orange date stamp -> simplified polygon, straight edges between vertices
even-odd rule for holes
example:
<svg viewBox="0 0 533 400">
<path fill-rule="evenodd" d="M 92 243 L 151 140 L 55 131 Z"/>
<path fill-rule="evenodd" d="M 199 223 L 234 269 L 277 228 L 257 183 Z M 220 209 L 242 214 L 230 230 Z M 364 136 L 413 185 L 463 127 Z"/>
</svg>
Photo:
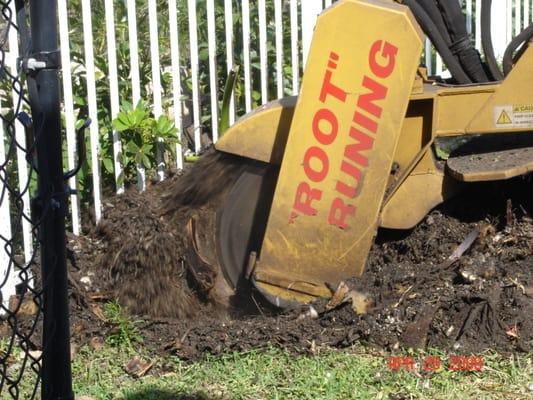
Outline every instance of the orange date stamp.
<svg viewBox="0 0 533 400">
<path fill-rule="evenodd" d="M 425 356 L 418 365 L 420 369 L 425 372 L 435 372 L 443 368 L 447 368 L 449 371 L 480 372 L 483 370 L 484 361 L 482 356 L 468 355 L 450 355 L 447 361 L 438 356 Z M 416 366 L 414 356 L 389 356 L 387 361 L 388 363 L 388 369 L 391 371 L 399 371 L 403 370 L 408 371 L 414 371 Z"/>
</svg>

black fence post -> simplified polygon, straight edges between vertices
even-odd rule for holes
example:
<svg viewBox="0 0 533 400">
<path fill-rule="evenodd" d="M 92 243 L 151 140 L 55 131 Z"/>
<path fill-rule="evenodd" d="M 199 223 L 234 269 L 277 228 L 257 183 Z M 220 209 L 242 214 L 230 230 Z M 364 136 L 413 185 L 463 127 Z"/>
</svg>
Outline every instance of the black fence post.
<svg viewBox="0 0 533 400">
<path fill-rule="evenodd" d="M 30 12 L 32 47 L 31 54 L 26 61 L 28 72 L 28 84 L 36 144 L 38 177 L 38 200 L 41 211 L 41 220 L 39 232 L 41 259 L 44 311 L 42 373 L 42 400 L 74 399 L 71 377 L 67 275 L 65 255 L 65 218 L 67 206 L 66 202 L 67 196 L 63 173 L 61 126 L 60 122 L 59 69 L 57 0 L 30 0 Z"/>
</svg>

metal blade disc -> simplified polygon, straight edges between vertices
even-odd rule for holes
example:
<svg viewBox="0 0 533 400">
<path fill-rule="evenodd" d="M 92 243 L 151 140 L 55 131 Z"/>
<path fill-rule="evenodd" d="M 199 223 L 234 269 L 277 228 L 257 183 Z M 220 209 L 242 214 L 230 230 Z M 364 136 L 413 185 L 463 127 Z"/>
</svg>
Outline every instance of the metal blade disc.
<svg viewBox="0 0 533 400">
<path fill-rule="evenodd" d="M 243 278 L 243 273 L 246 269 L 250 252 L 255 251 L 259 253 L 265 231 L 278 173 L 278 168 L 262 163 L 254 163 L 247 166 L 236 181 L 217 214 L 217 253 L 222 269 L 227 281 L 235 288 L 239 286 Z"/>
</svg>

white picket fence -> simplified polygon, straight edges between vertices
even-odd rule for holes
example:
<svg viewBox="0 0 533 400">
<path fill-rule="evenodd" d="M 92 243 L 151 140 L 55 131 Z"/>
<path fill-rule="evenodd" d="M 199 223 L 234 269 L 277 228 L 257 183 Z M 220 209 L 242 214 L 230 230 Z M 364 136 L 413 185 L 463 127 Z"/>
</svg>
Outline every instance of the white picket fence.
<svg viewBox="0 0 533 400">
<path fill-rule="evenodd" d="M 238 78 L 244 87 L 244 111 L 250 111 L 253 103 L 253 90 L 259 92 L 261 105 L 287 93 L 298 94 L 300 76 L 310 44 L 316 17 L 324 7 L 330 6 L 333 0 L 147 0 L 151 72 L 151 100 L 155 117 L 167 112 L 174 117 L 176 125 L 182 132 L 185 127 L 182 113 L 184 70 L 189 71 L 191 80 L 190 99 L 195 153 L 201 150 L 202 110 L 208 96 L 213 141 L 217 140 L 219 134 L 217 127 L 220 94 L 219 77 L 226 77 L 241 57 L 234 50 L 236 41 L 242 42 L 242 57 L 241 73 Z M 97 79 L 106 79 L 108 83 L 110 104 L 108 117 L 112 120 L 117 115 L 121 102 L 127 100 L 135 104 L 141 99 L 142 87 L 140 78 L 138 0 L 81 0 L 81 21 L 83 29 L 84 67 L 86 74 L 86 101 L 90 119 L 90 147 L 94 214 L 97 220 L 101 219 L 102 197 L 102 185 L 99 165 L 100 129 L 102 121 L 99 117 L 96 90 Z M 75 128 L 76 109 L 73 88 L 73 69 L 80 67 L 72 63 L 71 50 L 71 29 L 68 16 L 71 3 L 66 0 L 58 0 L 61 57 L 63 67 L 62 80 L 68 169 L 74 168 L 76 147 Z M 494 0 L 492 7 L 492 33 L 496 57 L 501 58 L 507 43 L 532 21 L 531 2 L 527 0 Z M 92 7 L 99 1 L 104 3 L 107 50 L 107 72 L 95 69 Z M 127 9 L 126 21 L 128 29 L 130 76 L 118 76 L 116 26 L 117 22 L 115 9 L 124 3 Z M 481 0 L 463 0 L 467 15 L 467 28 L 474 40 L 477 48 L 481 50 L 480 17 Z M 158 23 L 162 4 L 168 17 L 170 64 L 162 64 Z M 4 192 L 0 206 L 0 235 L 7 238 L 12 237 L 8 194 Z M 113 137 L 114 173 L 117 193 L 123 192 L 125 187 L 117 182 L 122 168 L 118 158 L 121 148 L 120 137 L 114 132 Z M 169 71 L 172 80 L 171 107 L 163 109 L 161 71 Z M 80 234 L 80 209 L 77 197 L 72 195 L 70 207 L 70 222 L 73 233 Z M 6 66 L 14 72 L 18 55 L 16 32 L 11 28 L 9 37 L 10 49 Z M 431 45 L 427 42 L 425 57 L 430 72 L 443 73 L 442 60 L 431 51 Z M 29 178 L 23 150 L 17 149 L 18 178 L 22 190 Z M 199 35 L 208 37 L 208 71 L 201 71 L 199 58 Z M 22 228 L 24 256 L 29 260 L 33 246 L 29 222 L 24 220 Z M 217 39 L 225 48 L 225 69 L 217 69 Z M 131 81 L 131 91 L 126 98 L 120 98 L 119 83 L 126 80 Z M 289 88 L 285 87 L 283 64 L 289 64 L 293 73 Z M 259 77 L 253 75 L 251 55 L 254 51 L 259 54 Z M 8 258 L 0 248 L 0 280 L 5 274 Z M 209 75 L 208 93 L 202 92 L 199 83 L 201 73 Z M 4 131 L 0 125 L 0 164 L 5 160 Z M 24 145 L 25 137 L 22 125 L 16 122 L 16 135 L 18 143 Z M 179 21 L 188 21 L 188 37 L 179 36 Z M 183 167 L 183 148 L 177 144 L 177 168 Z M 225 31 L 222 36 L 215 23 L 217 18 L 224 20 Z M 238 118 L 233 101 L 230 108 L 230 123 Z M 29 215 L 29 196 L 27 192 L 23 198 L 25 213 Z M 187 15 L 180 15 L 178 5 L 186 1 Z M 267 29 L 275 31 L 273 43 L 268 43 Z M 186 49 L 188 58 L 187 66 L 179 65 Z M 276 80 L 276 91 L 269 91 L 269 81 Z M 205 15 L 199 16 L 198 5 L 205 4 Z M 216 6 L 223 6 L 223 15 L 216 15 Z M 257 24 L 252 24 L 251 13 L 258 15 Z M 72 178 L 69 183 L 72 188 L 77 188 L 76 178 Z M 159 179 L 164 179 L 164 169 L 158 168 Z M 199 18 L 207 18 L 207 24 L 199 24 Z M 269 55 L 275 59 L 275 64 L 269 64 Z M 106 78 L 96 76 L 104 72 Z"/>
</svg>

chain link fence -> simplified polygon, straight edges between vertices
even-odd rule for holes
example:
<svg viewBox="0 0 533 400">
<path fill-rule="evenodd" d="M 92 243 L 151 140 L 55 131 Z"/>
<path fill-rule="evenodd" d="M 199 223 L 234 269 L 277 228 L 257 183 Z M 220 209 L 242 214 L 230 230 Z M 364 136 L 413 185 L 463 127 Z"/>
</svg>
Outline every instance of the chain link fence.
<svg viewBox="0 0 533 400">
<path fill-rule="evenodd" d="M 0 394 L 9 398 L 35 398 L 39 389 L 41 357 L 38 327 L 43 312 L 41 284 L 35 279 L 37 246 L 29 250 L 29 260 L 24 252 L 23 226 L 25 222 L 31 224 L 32 242 L 36 242 L 39 223 L 32 216 L 27 202 L 31 191 L 35 189 L 35 179 L 36 169 L 32 157 L 35 141 L 18 120 L 29 107 L 20 70 L 11 68 L 17 63 L 12 60 L 19 50 L 13 48 L 17 40 L 19 30 L 16 20 L 16 7 L 13 1 L 0 1 L 1 14 L 0 61 L 0 99 L 1 103 L 0 150 L 0 291 Z M 25 182 L 19 173 L 21 163 L 27 163 L 28 167 Z"/>
<path fill-rule="evenodd" d="M 59 95 L 52 82 L 57 79 L 59 66 L 53 61 L 56 50 L 50 51 L 45 47 L 58 42 L 54 30 L 42 31 L 52 39 L 43 39 L 33 25 L 55 24 L 56 0 L 12 0 L 0 2 L 0 251 L 0 399 L 71 398 L 70 379 L 70 354 L 61 357 L 69 363 L 66 370 L 58 363 L 54 353 L 64 353 L 65 345 L 58 346 L 56 335 L 68 346 L 68 313 L 66 309 L 66 275 L 61 277 L 64 264 L 64 252 L 56 250 L 64 246 L 64 218 L 67 194 L 63 184 L 61 160 L 53 161 L 57 156 L 50 144 L 61 149 L 61 140 L 59 126 Z M 67 385 L 57 384 L 50 364 L 55 362 L 61 373 L 68 372 L 64 378 Z M 58 317 L 55 313 L 59 304 L 66 315 Z M 51 294 L 50 290 L 60 291 L 64 301 Z M 32 44 L 30 30 L 26 24 L 31 20 L 31 32 L 36 39 Z M 47 79 L 52 85 L 43 85 L 43 79 Z M 68 395 L 58 395 L 57 385 L 63 393 Z M 47 99 L 52 111 L 47 110 Z M 52 172 L 50 165 L 58 171 Z M 41 158 L 41 165 L 36 161 Z M 50 246 L 52 240 L 56 245 Z"/>
</svg>

